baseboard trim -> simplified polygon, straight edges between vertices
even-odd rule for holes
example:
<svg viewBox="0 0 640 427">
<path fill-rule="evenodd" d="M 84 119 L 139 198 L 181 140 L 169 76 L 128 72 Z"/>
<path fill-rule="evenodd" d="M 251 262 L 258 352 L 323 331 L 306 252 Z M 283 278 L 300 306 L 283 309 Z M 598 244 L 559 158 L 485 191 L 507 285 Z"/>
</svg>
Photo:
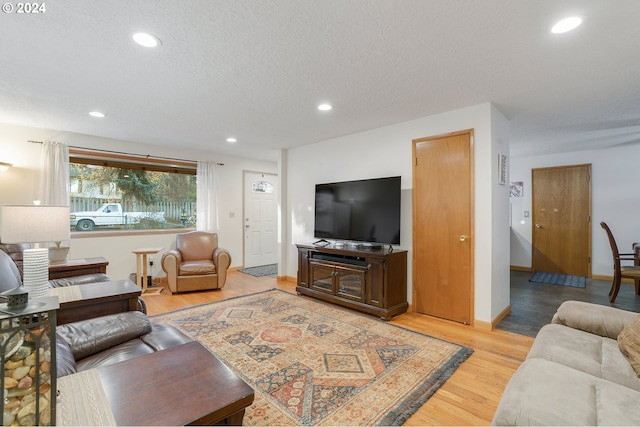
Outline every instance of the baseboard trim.
<svg viewBox="0 0 640 427">
<path fill-rule="evenodd" d="M 473 327 L 478 329 L 490 331 L 494 330 L 497 324 L 505 317 L 509 314 L 511 310 L 511 306 L 509 305 L 495 318 L 494 318 L 492 322 L 481 321 L 476 319 L 474 323 Z"/>
<path fill-rule="evenodd" d="M 510 266 L 510 270 L 515 271 L 531 272 L 533 271 L 531 267 L 516 266 L 512 265 Z"/>
<path fill-rule="evenodd" d="M 592 279 L 607 281 L 613 282 L 613 276 L 601 275 L 592 275 Z M 621 281 L 624 283 L 634 283 L 636 282 L 632 279 L 624 278 Z"/>
<path fill-rule="evenodd" d="M 492 328 L 496 328 L 494 327 L 503 320 L 511 311 L 511 305 L 509 304 L 492 322 Z"/>
</svg>

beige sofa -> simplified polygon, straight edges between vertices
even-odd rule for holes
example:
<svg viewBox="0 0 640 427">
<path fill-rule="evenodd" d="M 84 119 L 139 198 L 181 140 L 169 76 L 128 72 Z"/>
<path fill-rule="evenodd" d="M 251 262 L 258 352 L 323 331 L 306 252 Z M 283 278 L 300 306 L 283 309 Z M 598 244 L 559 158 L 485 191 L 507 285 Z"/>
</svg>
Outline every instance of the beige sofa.
<svg viewBox="0 0 640 427">
<path fill-rule="evenodd" d="M 640 425 L 640 379 L 631 361 L 637 364 L 638 332 L 640 321 L 639 314 L 610 307 L 568 300 L 559 307 L 550 324 L 544 326 L 539 332 L 525 361 L 519 368 L 508 383 L 492 421 L 492 425 Z M 636 350 L 629 350 L 630 343 Z M 618 335 L 623 344 L 619 344 Z"/>
</svg>

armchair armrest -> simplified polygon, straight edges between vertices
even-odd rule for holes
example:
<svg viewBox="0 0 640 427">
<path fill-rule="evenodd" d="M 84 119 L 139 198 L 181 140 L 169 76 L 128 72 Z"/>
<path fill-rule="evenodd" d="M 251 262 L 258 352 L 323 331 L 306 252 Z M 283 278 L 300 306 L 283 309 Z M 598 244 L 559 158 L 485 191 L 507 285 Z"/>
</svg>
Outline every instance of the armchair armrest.
<svg viewBox="0 0 640 427">
<path fill-rule="evenodd" d="M 229 252 L 225 249 L 219 247 L 214 250 L 213 256 L 213 262 L 216 267 L 216 271 L 218 276 L 218 282 L 220 289 L 225 284 L 226 280 L 227 271 L 231 263 L 231 256 Z"/>
<path fill-rule="evenodd" d="M 166 252 L 162 255 L 161 261 L 161 265 L 163 270 L 166 274 L 168 285 L 171 292 L 176 292 L 177 288 L 177 279 L 181 262 L 182 264 L 182 256 L 179 250 L 173 249 Z"/>
<path fill-rule="evenodd" d="M 620 332 L 637 318 L 638 313 L 623 310 L 612 307 L 576 301 L 565 301 L 560 306 L 552 319 L 552 323 L 560 324 L 601 336 L 616 339 Z"/>
<path fill-rule="evenodd" d="M 77 361 L 145 334 L 151 332 L 152 326 L 148 317 L 139 311 L 131 311 L 113 315 L 109 315 L 61 325 L 56 327 L 57 334 L 63 337 L 69 345 L 74 356 Z"/>
</svg>

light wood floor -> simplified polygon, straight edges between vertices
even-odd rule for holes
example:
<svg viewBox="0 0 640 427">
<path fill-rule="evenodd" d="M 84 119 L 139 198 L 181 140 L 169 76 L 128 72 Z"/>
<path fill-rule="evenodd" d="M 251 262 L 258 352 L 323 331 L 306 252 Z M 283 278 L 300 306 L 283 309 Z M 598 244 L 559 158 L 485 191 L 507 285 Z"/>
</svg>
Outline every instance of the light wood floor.
<svg viewBox="0 0 640 427">
<path fill-rule="evenodd" d="M 462 364 L 451 377 L 404 425 L 488 425 L 491 421 L 499 400 L 507 382 L 524 359 L 534 339 L 502 330 L 488 331 L 478 330 L 471 327 L 419 314 L 408 313 L 393 318 L 389 323 L 473 348 L 474 352 L 469 359 Z M 295 284 L 288 282 L 278 282 L 272 277 L 255 277 L 235 271 L 230 273 L 226 285 L 222 290 L 171 295 L 167 288 L 158 296 L 145 296 L 148 314 L 152 316 L 188 307 L 276 288 L 295 294 Z"/>
</svg>

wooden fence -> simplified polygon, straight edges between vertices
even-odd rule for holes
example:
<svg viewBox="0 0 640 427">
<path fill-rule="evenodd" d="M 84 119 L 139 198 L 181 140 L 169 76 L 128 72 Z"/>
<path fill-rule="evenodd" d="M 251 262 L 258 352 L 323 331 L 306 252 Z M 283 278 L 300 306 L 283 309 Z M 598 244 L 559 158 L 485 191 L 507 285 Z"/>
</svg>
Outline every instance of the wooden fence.
<svg viewBox="0 0 640 427">
<path fill-rule="evenodd" d="M 95 198 L 71 197 L 70 202 L 70 212 L 92 211 L 96 210 L 106 203 L 121 203 L 124 212 L 164 212 L 164 216 L 167 222 L 179 224 L 186 222 L 191 225 L 195 225 L 196 209 L 196 202 L 161 202 L 151 205 L 134 204 L 126 201 Z"/>
</svg>

